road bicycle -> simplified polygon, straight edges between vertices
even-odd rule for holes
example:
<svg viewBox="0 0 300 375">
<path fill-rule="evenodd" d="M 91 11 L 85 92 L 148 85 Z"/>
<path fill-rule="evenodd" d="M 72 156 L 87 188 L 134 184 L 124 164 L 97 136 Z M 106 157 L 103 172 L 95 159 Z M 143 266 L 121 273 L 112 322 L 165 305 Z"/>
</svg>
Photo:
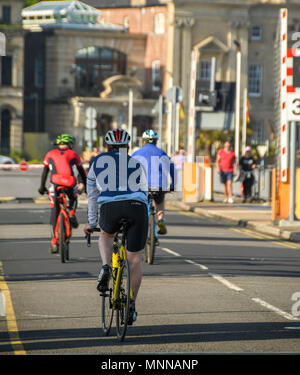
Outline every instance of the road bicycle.
<svg viewBox="0 0 300 375">
<path fill-rule="evenodd" d="M 68 202 L 66 190 L 65 186 L 57 186 L 56 189 L 58 194 L 57 198 L 59 207 L 59 213 L 56 221 L 55 230 L 55 236 L 57 239 L 58 253 L 59 251 L 61 261 L 63 264 L 67 260 L 69 260 L 69 245 L 72 233 L 72 228 L 69 217 Z"/>
<path fill-rule="evenodd" d="M 154 203 L 155 192 L 151 191 L 149 191 L 148 196 L 148 212 L 149 224 L 148 235 L 145 248 L 145 259 L 146 263 L 151 264 L 153 264 L 154 257 L 155 253 L 155 249 L 158 244 L 158 235 L 157 228 L 156 213 L 156 209 Z"/>
<path fill-rule="evenodd" d="M 130 284 L 130 270 L 128 261 L 126 258 L 126 245 L 127 231 L 132 222 L 125 220 L 121 220 L 119 224 L 121 228 L 114 238 L 112 258 L 112 265 L 110 268 L 111 277 L 108 285 L 108 289 L 105 293 L 100 292 L 101 300 L 101 310 L 102 328 L 106 336 L 109 335 L 112 325 L 114 313 L 116 314 L 116 330 L 117 336 L 120 341 L 124 340 L 129 322 L 130 305 L 133 300 L 133 293 Z M 90 235 L 87 235 L 87 243 L 90 247 Z M 95 231 L 100 232 L 99 227 L 92 230 Z"/>
</svg>

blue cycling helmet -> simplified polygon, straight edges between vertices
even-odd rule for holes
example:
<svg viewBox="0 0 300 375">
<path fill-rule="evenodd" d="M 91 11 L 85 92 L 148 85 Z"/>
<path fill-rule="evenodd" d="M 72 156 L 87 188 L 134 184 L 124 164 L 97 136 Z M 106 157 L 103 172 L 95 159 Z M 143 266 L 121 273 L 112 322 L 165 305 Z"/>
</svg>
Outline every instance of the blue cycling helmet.
<svg viewBox="0 0 300 375">
<path fill-rule="evenodd" d="M 156 141 L 157 141 L 159 137 L 158 138 L 158 134 L 155 130 L 150 129 L 146 130 L 143 134 L 142 137 L 146 142 L 151 143 L 156 143 Z"/>
</svg>

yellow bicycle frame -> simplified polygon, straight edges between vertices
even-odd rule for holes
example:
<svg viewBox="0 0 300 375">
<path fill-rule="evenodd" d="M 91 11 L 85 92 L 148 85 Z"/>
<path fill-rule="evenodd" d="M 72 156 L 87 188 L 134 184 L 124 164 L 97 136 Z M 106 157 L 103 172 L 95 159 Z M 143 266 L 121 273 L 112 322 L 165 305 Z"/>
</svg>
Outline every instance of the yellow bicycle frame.
<svg viewBox="0 0 300 375">
<path fill-rule="evenodd" d="M 114 249 L 118 247 L 118 252 L 113 251 L 112 256 L 112 266 L 113 274 L 114 276 L 116 271 L 116 277 L 113 277 L 114 286 L 118 284 L 120 276 L 121 267 L 120 266 L 121 261 L 126 259 L 126 253 L 125 246 L 123 245 L 119 246 L 117 242 L 114 242 Z M 116 309 L 117 293 L 117 288 L 113 287 L 113 305 L 112 307 L 114 311 Z M 133 293 L 131 287 L 130 290 L 130 297 L 133 301 Z"/>
</svg>

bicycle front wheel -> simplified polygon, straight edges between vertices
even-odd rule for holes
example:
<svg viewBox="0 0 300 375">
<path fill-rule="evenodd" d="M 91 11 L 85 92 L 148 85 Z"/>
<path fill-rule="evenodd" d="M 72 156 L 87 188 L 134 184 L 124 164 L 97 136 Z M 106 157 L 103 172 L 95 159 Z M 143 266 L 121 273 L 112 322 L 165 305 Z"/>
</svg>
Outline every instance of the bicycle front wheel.
<svg viewBox="0 0 300 375">
<path fill-rule="evenodd" d="M 59 217 L 59 229 L 58 233 L 59 235 L 58 243 L 61 260 L 62 263 L 64 263 L 66 259 L 66 244 L 65 242 L 66 234 L 64 220 L 64 216 L 62 212 Z"/>
<path fill-rule="evenodd" d="M 110 268 L 110 280 L 108 286 L 108 290 L 105 292 L 100 294 L 102 298 L 101 304 L 102 308 L 101 314 L 102 320 L 102 328 L 105 334 L 108 336 L 112 325 L 114 311 L 113 306 L 113 283 L 114 283 L 111 270 Z"/>
<path fill-rule="evenodd" d="M 117 288 L 116 321 L 116 326 L 117 334 L 118 338 L 122 341 L 124 340 L 127 328 L 130 303 L 130 272 L 128 260 L 126 259 L 122 265 L 120 270 L 120 274 L 118 279 Z"/>
<path fill-rule="evenodd" d="M 155 249 L 155 216 L 152 214 L 151 213 L 149 220 L 149 230 L 148 237 L 146 245 L 146 262 L 149 264 L 153 264 Z"/>
</svg>

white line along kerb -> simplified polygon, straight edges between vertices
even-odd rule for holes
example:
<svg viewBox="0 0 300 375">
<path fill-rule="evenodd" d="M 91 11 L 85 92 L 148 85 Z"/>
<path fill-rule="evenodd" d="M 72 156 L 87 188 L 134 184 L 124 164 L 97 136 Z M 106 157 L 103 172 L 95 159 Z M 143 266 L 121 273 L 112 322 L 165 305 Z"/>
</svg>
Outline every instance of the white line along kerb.
<svg viewBox="0 0 300 375">
<path fill-rule="evenodd" d="M 4 293 L 3 295 L 0 291 L 0 316 L 4 317 L 5 315 L 6 317 L 6 309 L 5 298 Z"/>
</svg>

